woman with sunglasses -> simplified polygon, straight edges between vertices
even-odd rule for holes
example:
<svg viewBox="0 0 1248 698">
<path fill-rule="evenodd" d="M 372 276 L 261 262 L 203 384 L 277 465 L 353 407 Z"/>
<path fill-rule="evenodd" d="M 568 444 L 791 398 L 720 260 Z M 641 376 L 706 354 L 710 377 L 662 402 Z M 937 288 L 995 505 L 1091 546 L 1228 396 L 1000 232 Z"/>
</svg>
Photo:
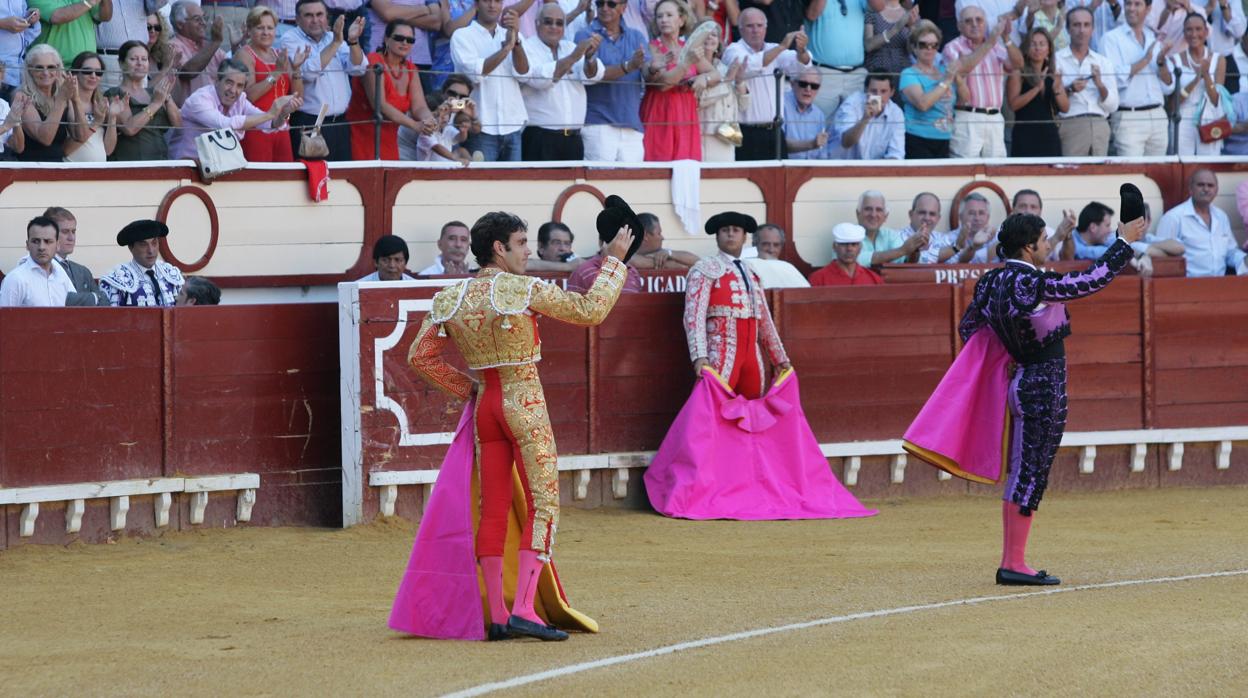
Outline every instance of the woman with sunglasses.
<svg viewBox="0 0 1248 698">
<path fill-rule="evenodd" d="M 426 135 L 432 133 L 438 123 L 428 108 L 421 86 L 418 69 L 408 58 L 415 41 L 415 29 L 404 22 L 396 20 L 386 24 L 383 45 L 375 52 L 368 54 L 369 70 L 363 75 L 353 79 L 352 99 L 346 113 L 347 121 L 351 123 L 352 151 L 357 159 L 399 160 L 398 129 L 400 125 Z M 375 129 L 374 114 L 378 104 L 381 115 L 381 150 L 375 155 Z M 376 64 L 382 66 L 383 83 L 379 92 L 373 68 Z"/>
<path fill-rule="evenodd" d="M 77 134 L 71 132 L 71 136 L 64 144 L 65 162 L 105 162 L 116 146 L 118 135 L 118 122 L 125 110 L 125 103 L 119 98 L 110 99 L 105 97 L 100 87 L 104 71 L 102 60 L 96 53 L 84 51 L 78 54 L 71 64 L 71 73 L 77 81 L 77 97 L 71 108 L 78 125 Z"/>
<path fill-rule="evenodd" d="M 109 156 L 109 161 L 140 161 L 169 159 L 167 136 L 170 129 L 182 125 L 181 112 L 171 96 L 177 79 L 171 69 L 155 74 L 149 81 L 150 55 L 145 42 L 130 40 L 121 45 L 118 54 L 122 76 L 122 84 L 106 92 L 106 97 L 123 99 L 131 114 L 121 123 L 116 147 Z"/>
<path fill-rule="evenodd" d="M 50 45 L 40 44 L 31 47 L 26 54 L 20 92 L 25 95 L 22 120 L 25 138 L 25 146 L 18 159 L 25 161 L 59 162 L 64 160 L 64 143 L 68 140 L 70 131 L 69 123 L 73 120 L 71 103 L 77 98 L 77 81 L 66 77 L 59 53 Z"/>
<path fill-rule="evenodd" d="M 155 66 L 158 71 L 163 70 L 171 64 L 172 56 L 172 50 L 169 44 L 170 31 L 160 14 L 154 13 L 148 15 L 146 19 L 148 56 L 151 64 Z"/>
<path fill-rule="evenodd" d="M 920 20 L 911 32 L 909 41 L 910 49 L 916 60 L 914 65 L 902 70 L 898 88 L 903 96 L 905 119 L 905 146 L 907 159 L 931 159 L 948 158 L 953 125 L 953 111 L 956 99 L 955 81 L 960 64 L 959 60 L 948 61 L 941 67 L 936 66 L 936 58 L 941 44 L 942 34 L 939 28 L 929 20 Z"/>
<path fill-rule="evenodd" d="M 718 82 L 718 73 L 705 54 L 704 46 L 688 52 L 683 51 L 685 39 L 693 25 L 692 11 L 682 0 L 662 0 L 655 8 L 652 32 L 656 38 L 651 42 L 651 60 L 646 69 L 646 87 L 641 106 L 641 116 L 644 126 L 645 161 L 702 160 L 701 133 L 696 99 L 690 85 L 700 75 L 716 72 L 708 79 Z"/>
<path fill-rule="evenodd" d="M 301 67 L 310 54 L 311 45 L 305 45 L 292 56 L 285 51 L 276 51 L 273 47 L 276 38 L 277 14 L 267 6 L 256 6 L 249 11 L 245 24 L 248 40 L 235 54 L 236 60 L 248 69 L 247 97 L 258 109 L 268 110 L 275 100 L 290 94 L 303 95 Z M 294 158 L 288 124 L 284 123 L 277 130 L 256 129 L 243 140 L 243 149 L 246 159 L 251 162 L 292 162 Z"/>
<path fill-rule="evenodd" d="M 1023 43 L 1024 65 L 1011 71 L 1007 84 L 1007 97 L 1009 105 L 1015 116 L 1011 139 L 1010 157 L 1060 157 L 1062 153 L 1061 143 L 1055 114 L 1069 110 L 1069 98 L 1064 90 L 1055 90 L 1055 84 L 1060 84 L 1060 76 L 1056 75 L 1053 62 L 1054 50 L 1053 40 L 1044 28 L 1035 28 Z"/>
</svg>

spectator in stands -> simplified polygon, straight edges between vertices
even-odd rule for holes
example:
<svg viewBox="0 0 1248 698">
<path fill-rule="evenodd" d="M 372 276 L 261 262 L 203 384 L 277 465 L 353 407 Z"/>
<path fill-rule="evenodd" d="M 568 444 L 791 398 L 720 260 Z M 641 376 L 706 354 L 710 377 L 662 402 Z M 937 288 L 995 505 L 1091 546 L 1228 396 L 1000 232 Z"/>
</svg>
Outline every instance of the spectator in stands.
<svg viewBox="0 0 1248 698">
<path fill-rule="evenodd" d="M 519 36 L 519 18 L 513 10 L 502 11 L 502 0 L 478 0 L 475 22 L 455 32 L 451 39 L 451 48 L 456 70 L 477 78 L 478 82 L 473 94 L 482 124 L 482 131 L 472 137 L 468 150 L 482 152 L 485 161 L 521 161 L 521 131 L 528 118 L 518 78 L 528 75 L 530 68 L 527 55 Z"/>
<path fill-rule="evenodd" d="M 1033 8 L 1029 2 L 1014 26 L 1017 34 L 1030 37 L 1036 30 L 1043 30 L 1050 38 L 1050 47 L 1049 58 L 1055 55 L 1056 51 L 1069 47 L 1069 37 L 1065 25 L 1065 19 L 1061 0 L 1039 0 L 1039 7 Z"/>
<path fill-rule="evenodd" d="M 613 231 L 609 229 L 614 226 L 606 223 L 609 219 L 613 224 L 621 219 L 604 217 L 599 224 L 599 252 L 584 260 L 570 274 L 567 281 L 567 290 L 578 293 L 586 293 L 593 285 L 600 271 L 606 257 L 606 248 L 611 240 L 603 239 L 609 235 L 613 237 L 618 230 Z M 641 273 L 630 258 L 626 263 L 627 270 L 622 293 L 642 293 L 645 289 Z M 629 209 L 626 216 L 621 216 L 626 222 L 633 212 Z M 539 240 L 542 234 L 539 228 Z M 569 230 L 569 247 L 571 234 Z"/>
<path fill-rule="evenodd" d="M 864 238 L 860 243 L 859 264 L 869 267 L 892 263 L 903 263 L 913 254 L 917 254 L 921 249 L 922 238 L 918 236 L 904 237 L 896 230 L 884 227 L 889 215 L 886 198 L 880 191 L 868 190 L 860 195 L 856 212 L 857 221 L 864 231 Z"/>
<path fill-rule="evenodd" d="M 790 78 L 792 88 L 784 97 L 785 102 L 784 123 L 787 158 L 803 160 L 826 158 L 829 137 L 826 114 L 814 103 L 822 84 L 822 73 L 817 67 L 811 66 L 802 69 L 796 76 Z"/>
<path fill-rule="evenodd" d="M 906 263 L 917 263 L 921 254 L 931 244 L 931 236 L 939 224 L 941 212 L 941 203 L 939 198 L 931 192 L 922 192 L 913 199 L 911 208 L 908 213 L 909 223 L 906 228 L 899 231 L 900 236 L 906 241 L 914 237 L 920 238 L 917 253 L 913 253 L 906 259 Z"/>
<path fill-rule="evenodd" d="M 833 120 L 833 142 L 837 147 L 831 159 L 873 160 L 878 159 L 905 159 L 905 127 L 903 111 L 892 100 L 894 93 L 892 79 L 887 75 L 872 75 L 866 79 L 866 92 L 848 96 L 842 102 Z"/>
<path fill-rule="evenodd" d="M 805 0 L 719 0 L 719 4 L 727 7 L 729 29 L 736 26 L 739 20 L 739 13 L 751 8 L 756 8 L 763 12 L 768 22 L 764 41 L 779 44 L 787 34 L 803 29 L 805 18 Z M 731 33 L 727 31 L 723 35 L 725 43 L 731 40 Z M 732 16 L 735 11 L 737 16 Z"/>
<path fill-rule="evenodd" d="M 1120 0 L 1065 0 L 1064 7 L 1066 13 L 1076 7 L 1084 7 L 1093 13 L 1093 33 L 1091 43 L 1093 50 L 1104 53 L 1101 43 L 1105 34 L 1120 23 L 1120 19 L 1123 13 L 1123 7 Z M 1157 0 L 1157 5 L 1164 5 L 1166 0 Z M 1149 27 L 1157 29 L 1150 20 Z"/>
<path fill-rule="evenodd" d="M 0 63 L 4 68 L 3 77 L 0 81 L 0 99 L 9 103 L 20 85 L 23 72 L 23 57 L 28 46 L 34 43 L 41 31 L 40 16 L 39 11 L 28 6 L 27 0 L 2 0 L 0 4 L 0 51 Z"/>
<path fill-rule="evenodd" d="M 77 125 L 72 106 L 77 97 L 78 80 L 65 76 L 60 56 L 51 45 L 41 44 L 30 48 L 26 54 L 23 79 L 20 90 L 24 97 L 15 99 L 14 106 L 21 106 L 25 142 L 23 150 L 19 152 L 19 159 L 25 161 L 61 162 L 64 158 L 64 145 L 71 135 L 70 123 L 75 124 L 74 132 L 77 136 Z"/>
<path fill-rule="evenodd" d="M 1230 99 L 1224 88 L 1226 69 L 1225 57 L 1212 52 L 1207 45 L 1209 27 L 1204 17 L 1196 13 L 1190 13 L 1184 23 L 1184 34 L 1187 44 L 1187 50 L 1170 58 L 1170 70 L 1179 76 L 1177 80 L 1179 123 L 1177 133 L 1177 155 L 1220 155 L 1225 142 L 1220 138 L 1205 143 L 1199 132 L 1200 127 L 1226 117 Z"/>
<path fill-rule="evenodd" d="M 1108 154 L 1110 131 L 1107 117 L 1117 109 L 1119 100 L 1117 81 L 1114 76 L 1118 69 L 1107 57 L 1091 49 L 1090 44 L 1093 33 L 1093 12 L 1081 7 L 1067 11 L 1067 27 L 1071 40 L 1070 47 L 1057 52 L 1055 62 L 1057 74 L 1061 76 L 1060 86 L 1055 82 L 1058 104 L 1066 100 L 1069 106 L 1059 114 L 1059 134 L 1062 144 L 1062 154 L 1067 157 L 1103 156 Z"/>
<path fill-rule="evenodd" d="M 160 260 L 158 239 L 168 235 L 169 229 L 163 222 L 152 220 L 139 220 L 126 225 L 117 235 L 117 245 L 128 247 L 132 255 L 132 259 L 116 267 L 100 279 L 100 287 L 113 306 L 130 307 L 173 307 L 184 282 L 181 272 L 174 266 Z"/>
<path fill-rule="evenodd" d="M 301 70 L 311 51 L 307 46 L 292 56 L 275 48 L 278 20 L 276 13 L 268 7 L 256 6 L 246 16 L 247 43 L 235 52 L 235 59 L 248 69 L 247 97 L 258 109 L 267 110 L 274 100 L 290 94 L 301 94 L 303 89 Z M 243 141 L 244 154 L 249 162 L 290 162 L 294 159 L 288 127 L 284 124 L 282 129 L 269 131 L 256 130 Z"/>
<path fill-rule="evenodd" d="M 699 75 L 691 85 L 697 99 L 704 162 L 730 162 L 736 160 L 736 146 L 743 140 L 739 122 L 740 114 L 749 109 L 752 101 L 746 80 L 745 61 L 738 60 L 729 64 L 722 59 L 723 48 L 718 33 L 712 32 L 706 35 L 707 53 L 714 56 L 715 72 Z"/>
<path fill-rule="evenodd" d="M 1055 261 L 1071 258 L 1067 247 L 1077 223 L 1074 210 L 1064 210 L 1062 220 L 1056 229 L 1046 225 L 1045 234 L 1050 246 L 1050 252 L 1049 261 Z M 1043 204 L 1040 194 L 1032 189 L 1021 189 L 1013 196 L 1011 213 L 1025 213 L 1037 216 L 1043 219 Z"/>
<path fill-rule="evenodd" d="M 871 11 L 866 12 L 865 33 L 865 67 L 869 74 L 878 74 L 895 79 L 903 70 L 911 65 L 911 59 L 908 47 L 910 32 L 920 19 L 918 4 L 912 4 L 908 9 L 902 6 L 900 0 L 886 0 L 885 5 L 879 12 Z"/>
<path fill-rule="evenodd" d="M 961 61 L 953 61 L 937 65 L 942 36 L 941 31 L 931 21 L 923 20 L 915 26 L 910 35 L 910 49 L 915 58 L 915 64 L 902 71 L 899 87 L 903 99 L 905 130 L 905 150 L 907 159 L 940 159 L 949 157 L 956 98 L 956 77 Z"/>
<path fill-rule="evenodd" d="M 172 31 L 161 14 L 157 13 L 147 14 L 146 23 L 147 33 L 146 44 L 148 49 L 149 61 L 159 70 L 165 70 L 173 65 L 172 49 L 170 45 L 170 39 Z"/>
<path fill-rule="evenodd" d="M 477 105 L 470 97 L 474 85 L 466 75 L 453 74 L 445 77 L 441 92 L 427 96 L 427 105 L 437 119 L 441 130 L 427 135 L 400 125 L 398 129 L 398 139 L 399 159 L 405 161 L 427 161 L 440 159 L 431 151 L 436 141 L 452 152 L 452 158 L 466 164 L 472 160 L 472 154 L 467 150 L 468 138 L 472 135 L 480 132 L 481 124 L 477 116 Z M 467 128 L 461 139 L 459 125 L 466 121 Z"/>
<path fill-rule="evenodd" d="M 176 0 L 171 7 L 169 18 L 174 31 L 170 44 L 173 64 L 177 66 L 178 82 L 174 92 L 175 102 L 181 107 L 190 94 L 203 87 L 213 84 L 220 64 L 228 58 L 221 48 L 224 38 L 223 20 L 219 17 L 214 20 L 209 31 L 203 9 L 193 0 Z"/>
<path fill-rule="evenodd" d="M 1124 23 L 1105 34 L 1101 43 L 1102 52 L 1117 67 L 1115 80 L 1119 93 L 1119 107 L 1110 117 L 1114 154 L 1121 156 L 1164 156 L 1167 150 L 1169 121 L 1164 108 L 1166 96 L 1174 91 L 1174 83 L 1166 57 L 1166 47 L 1146 24 L 1149 7 L 1154 0 L 1123 0 Z"/>
<path fill-rule="evenodd" d="M 759 277 L 764 287 L 770 289 L 777 288 L 810 287 L 809 283 L 799 270 L 788 262 L 780 259 L 786 239 L 785 231 L 777 225 L 768 223 L 759 226 L 754 233 L 752 241 L 756 256 L 751 257 L 743 253 L 742 257 L 750 267 Z"/>
<path fill-rule="evenodd" d="M 566 15 L 559 5 L 552 2 L 542 6 L 539 12 L 537 35 L 524 40 L 524 49 L 530 65 L 529 74 L 521 79 L 521 90 L 529 120 L 522 134 L 522 154 L 525 161 L 579 161 L 584 159 L 584 148 L 581 132 L 586 116 L 586 86 L 597 82 L 606 69 L 596 56 L 603 37 L 597 34 L 590 34 L 577 44 L 565 39 Z"/>
<path fill-rule="evenodd" d="M 54 48 L 63 59 L 70 59 L 85 51 L 94 52 L 98 49 L 95 26 L 112 18 L 112 0 L 27 0 L 28 7 L 39 12 L 37 20 L 43 29 L 34 44 L 47 44 Z"/>
<path fill-rule="evenodd" d="M 176 295 L 175 306 L 192 306 L 219 305 L 221 297 L 221 291 L 213 282 L 204 277 L 198 276 L 185 277 L 185 282 L 182 288 Z"/>
<path fill-rule="evenodd" d="M 172 96 L 177 77 L 170 70 L 152 75 L 149 50 L 145 41 L 127 41 L 119 51 L 122 79 L 121 84 L 105 93 L 109 98 L 121 98 L 128 107 L 129 116 L 121 123 L 116 146 L 109 156 L 109 161 L 169 160 L 168 137 L 170 129 L 182 126 L 181 112 Z"/>
<path fill-rule="evenodd" d="M 957 158 L 1005 157 L 1004 121 L 1001 111 L 1004 101 L 1003 76 L 1015 67 L 1023 65 L 1023 56 L 1011 40 L 1009 15 L 1000 16 L 990 34 L 985 10 L 969 4 L 959 12 L 961 36 L 946 45 L 943 51 L 949 74 L 957 76 L 957 103 L 950 148 L 951 156 Z"/>
<path fill-rule="evenodd" d="M 1238 275 L 1248 274 L 1245 252 L 1239 247 L 1232 232 L 1228 215 L 1214 204 L 1219 188 L 1217 176 L 1209 169 L 1202 168 L 1194 171 L 1188 181 L 1190 198 L 1162 216 L 1154 235 L 1147 241 L 1151 243 L 1168 240 L 1178 240 L 1184 247 L 1188 277 L 1223 276 L 1230 268 Z"/>
<path fill-rule="evenodd" d="M 454 275 L 467 275 L 471 270 L 466 260 L 470 245 L 470 232 L 468 226 L 459 221 L 450 221 L 443 225 L 437 244 L 440 253 L 433 263 L 419 272 L 419 276 Z"/>
<path fill-rule="evenodd" d="M 279 44 L 286 33 L 291 31 L 290 27 L 298 25 L 298 15 L 297 0 L 256 0 L 254 4 L 271 8 L 276 14 L 281 24 L 279 27 Z"/>
<path fill-rule="evenodd" d="M 25 94 L 19 91 L 14 93 L 11 103 L 0 98 L 0 160 L 13 160 L 25 147 L 25 135 L 22 123 L 25 108 L 28 98 Z M 4 75 L 5 69 L 4 64 L 0 62 L 0 76 Z"/>
<path fill-rule="evenodd" d="M 108 21 L 100 22 L 96 28 L 97 50 L 105 69 L 101 85 L 107 89 L 115 87 L 120 84 L 122 77 L 118 55 L 121 46 L 129 41 L 145 42 L 147 38 L 145 28 L 147 12 L 145 0 L 111 0 L 111 17 Z"/>
<path fill-rule="evenodd" d="M 1188 0 L 1163 0 L 1152 5 L 1148 19 L 1148 25 L 1157 32 L 1159 39 L 1168 49 L 1167 56 L 1168 58 L 1183 52 L 1187 47 L 1184 26 L 1186 17 L 1193 12 L 1205 17 L 1205 10 L 1201 3 Z"/>
<path fill-rule="evenodd" d="M 987 199 L 977 192 L 971 192 L 964 197 L 959 207 L 959 227 L 946 232 L 932 232 L 928 247 L 920 255 L 920 263 L 988 263 L 989 259 L 995 259 L 995 245 L 993 241 L 996 231 L 990 227 L 990 207 Z"/>
<path fill-rule="evenodd" d="M 50 207 L 44 211 L 43 216 L 54 221 L 58 226 L 57 253 L 56 260 L 68 275 L 74 288 L 67 298 L 64 304 L 70 306 L 109 306 L 109 300 L 100 290 L 90 269 L 83 265 L 68 259 L 76 247 L 77 219 L 71 212 L 61 207 Z"/>
<path fill-rule="evenodd" d="M 367 15 L 366 25 L 367 35 L 361 37 L 366 52 L 384 53 L 389 46 L 389 23 L 400 22 L 413 29 L 411 49 L 405 57 L 418 69 L 413 75 L 419 77 L 417 90 L 422 96 L 434 88 L 432 76 L 427 74 L 432 70 L 433 58 L 431 42 L 432 32 L 440 32 L 444 22 L 439 0 L 348 0 L 348 5 L 354 5 L 353 11 L 347 13 L 345 21 L 350 22 L 357 16 Z M 335 10 L 344 10 L 343 0 L 334 0 Z"/>
<path fill-rule="evenodd" d="M 866 76 L 864 29 L 867 9 L 877 12 L 884 10 L 885 0 L 810 0 L 806 5 L 806 31 L 810 38 L 810 51 L 814 64 L 820 68 L 823 86 L 815 102 L 825 114 L 834 114 L 842 99 L 863 90 Z"/>
<path fill-rule="evenodd" d="M 217 83 L 199 89 L 186 99 L 182 107 L 183 128 L 174 131 L 169 152 L 174 159 L 196 159 L 198 155 L 195 140 L 201 133 L 224 128 L 231 128 L 241 141 L 247 137 L 246 131 L 259 127 L 279 128 L 302 103 L 298 96 L 288 95 L 275 100 L 266 112 L 256 108 L 246 97 L 246 68 L 230 58 L 219 66 Z"/>
<path fill-rule="evenodd" d="M 727 47 L 724 52 L 724 62 L 731 64 L 740 62 L 750 96 L 749 105 L 739 113 L 739 119 L 743 140 L 736 153 L 737 161 L 767 160 L 776 158 L 776 129 L 777 82 L 774 73 L 777 69 L 788 75 L 793 75 L 812 63 L 807 47 L 807 37 L 804 31 L 798 30 L 785 35 L 779 43 L 765 42 L 767 17 L 760 9 L 750 8 L 740 13 L 738 23 L 741 39 Z M 786 157 L 782 149 L 780 157 Z"/>
<path fill-rule="evenodd" d="M 302 52 L 310 52 L 311 58 L 303 63 L 302 74 L 303 89 L 301 106 L 292 115 L 290 132 L 293 153 L 298 157 L 302 131 L 316 122 L 323 104 L 326 114 L 321 131 L 329 150 L 328 161 L 352 160 L 351 132 L 345 116 L 351 97 L 350 78 L 363 75 L 367 67 L 366 56 L 359 43 L 364 27 L 364 18 L 358 18 L 347 25 L 343 16 L 338 17 L 329 30 L 327 7 L 323 0 L 297 0 L 296 9 L 298 26 L 280 35 L 277 49 L 286 53 L 289 60 L 293 60 Z"/>
<path fill-rule="evenodd" d="M 1236 3 L 1231 0 L 1210 0 L 1206 7 L 1206 16 L 1209 26 L 1208 46 L 1214 52 L 1226 57 L 1237 64 L 1239 59 L 1231 57 L 1245 35 L 1248 24 L 1245 19 L 1242 3 Z M 1248 72 L 1248 65 L 1239 64 L 1237 73 Z M 1234 93 L 1240 90 L 1229 90 Z"/>
<path fill-rule="evenodd" d="M 661 224 L 657 216 L 651 213 L 639 213 L 637 217 L 645 231 L 641 245 L 629 263 L 641 269 L 689 269 L 699 260 L 698 256 L 690 252 L 675 250 L 664 247 L 664 238 Z"/>
<path fill-rule="evenodd" d="M 975 7 L 982 11 L 985 17 L 985 27 L 996 27 L 1003 17 L 1011 23 L 1011 28 L 1007 31 L 1012 31 L 1012 24 L 1018 20 L 1031 3 L 1024 0 L 957 0 L 956 7 L 959 18 L 961 18 L 963 10 L 969 7 Z"/>
<path fill-rule="evenodd" d="M 353 92 L 346 116 L 351 125 L 351 145 L 353 157 L 361 159 L 399 160 L 398 129 L 401 126 L 426 135 L 432 134 L 438 127 L 437 120 L 429 109 L 423 92 L 417 68 L 408 57 L 413 42 L 413 27 L 401 21 L 393 20 L 385 28 L 384 48 L 367 55 L 369 66 L 379 65 L 383 67 L 380 91 L 374 74 L 367 73 L 353 79 Z M 379 108 L 382 119 L 379 151 L 375 140 L 377 126 L 373 121 L 373 116 Z"/>
<path fill-rule="evenodd" d="M 65 160 L 69 162 L 105 162 L 116 147 L 118 132 L 118 121 L 129 111 L 126 104 L 118 97 L 106 98 L 100 88 L 104 68 L 99 56 L 91 52 L 84 52 L 77 55 L 71 65 L 71 73 L 78 83 L 77 94 L 72 111 L 82 138 L 72 135 L 64 144 Z"/>
<path fill-rule="evenodd" d="M 640 70 L 646 63 L 645 50 L 647 41 L 644 33 L 622 24 L 621 19 L 628 6 L 627 0 L 594 0 L 598 17 L 577 34 L 576 41 L 581 43 L 591 32 L 603 37 L 597 55 L 606 67 L 600 83 L 587 87 L 587 106 L 586 125 L 582 132 L 586 159 L 592 161 L 623 162 L 642 162 L 645 158 L 643 135 L 644 128 L 640 116 L 643 82 Z"/>
<path fill-rule="evenodd" d="M 717 79 L 719 74 L 702 45 L 683 52 L 686 37 L 693 27 L 693 14 L 683 0 L 661 0 L 655 9 L 653 28 L 654 40 L 650 43 L 651 59 L 645 71 L 647 88 L 641 104 L 641 119 L 646 128 L 643 139 L 646 161 L 701 160 L 701 130 L 698 123 L 697 102 L 689 84 L 700 75 L 708 74 L 711 80 Z"/>
<path fill-rule="evenodd" d="M 541 225 L 538 230 L 538 258 L 550 262 L 566 262 L 577 257 L 572 249 L 574 238 L 572 231 L 562 222 L 550 221 Z"/>
<path fill-rule="evenodd" d="M 431 52 L 432 58 L 431 76 L 434 89 L 445 90 L 446 82 L 454 72 L 454 63 L 450 51 L 450 39 L 456 31 L 467 26 L 475 19 L 476 9 L 475 0 L 440 0 L 438 6 L 441 25 L 438 31 L 432 33 L 433 39 Z"/>
<path fill-rule="evenodd" d="M 1233 109 L 1238 118 L 1232 129 L 1232 134 L 1225 140 L 1222 155 L 1248 155 L 1248 83 L 1248 72 L 1241 79 L 1241 90 L 1233 96 L 1232 101 Z M 1248 60 L 1245 60 L 1244 65 L 1248 66 Z"/>
<path fill-rule="evenodd" d="M 59 230 L 56 222 L 41 215 L 28 222 L 26 247 L 30 261 L 19 265 L 5 276 L 0 286 L 0 307 L 61 307 L 65 305 L 68 295 L 75 290 L 72 281 L 62 266 L 54 262 L 58 247 Z"/>
<path fill-rule="evenodd" d="M 1045 29 L 1033 29 L 1024 44 L 1024 63 L 1010 72 L 1007 84 L 1008 103 L 1016 118 L 1011 134 L 1010 157 L 1060 157 L 1062 151 L 1060 138 L 1055 120 L 1057 113 L 1070 107 L 1064 91 L 1059 97 L 1054 85 L 1053 42 Z"/>
<path fill-rule="evenodd" d="M 1158 240 L 1148 241 L 1141 239 L 1131 244 L 1136 256 L 1133 265 L 1138 269 L 1140 274 L 1146 276 L 1151 275 L 1152 269 L 1151 258 L 1176 257 L 1182 257 L 1185 253 L 1185 246 L 1176 239 Z M 1148 230 L 1151 226 L 1152 222 L 1150 206 L 1145 202 L 1143 210 L 1144 230 Z"/>
<path fill-rule="evenodd" d="M 812 287 L 831 286 L 874 285 L 883 284 L 883 279 L 872 270 L 861 264 L 863 241 L 866 234 L 862 226 L 848 223 L 838 223 L 832 230 L 835 257 L 829 264 L 812 274 L 809 281 Z"/>
<path fill-rule="evenodd" d="M 373 247 L 372 256 L 376 268 L 374 272 L 359 279 L 360 282 L 414 280 L 406 272 L 410 256 L 407 244 L 400 236 L 388 234 L 378 238 Z"/>
<path fill-rule="evenodd" d="M 1073 259 L 1094 260 L 1104 254 L 1116 239 L 1116 227 L 1114 223 L 1114 210 L 1099 202 L 1094 201 L 1086 205 L 1079 214 L 1077 227 L 1072 235 Z"/>
</svg>

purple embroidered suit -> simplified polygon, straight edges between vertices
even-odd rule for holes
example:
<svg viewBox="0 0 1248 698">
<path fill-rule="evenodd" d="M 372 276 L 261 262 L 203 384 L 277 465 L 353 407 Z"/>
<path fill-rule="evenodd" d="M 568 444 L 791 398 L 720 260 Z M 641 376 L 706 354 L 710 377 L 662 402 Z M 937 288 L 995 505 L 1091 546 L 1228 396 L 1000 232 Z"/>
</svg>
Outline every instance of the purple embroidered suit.
<svg viewBox="0 0 1248 698">
<path fill-rule="evenodd" d="M 1067 413 L 1065 339 L 1070 333 L 1069 315 L 1062 302 L 1089 296 L 1105 287 L 1134 255 L 1129 245 L 1119 238 L 1087 271 L 1062 274 L 1041 271 L 1026 262 L 1010 259 L 1004 267 L 986 272 L 977 283 L 973 299 L 961 321 L 959 331 L 964 342 L 986 325 L 995 333 L 1018 366 L 1009 385 L 1008 401 L 1013 420 L 1010 438 L 1009 472 L 1004 498 L 1027 510 L 1037 509 L 1047 484 L 1048 474 L 1064 433 Z"/>
</svg>

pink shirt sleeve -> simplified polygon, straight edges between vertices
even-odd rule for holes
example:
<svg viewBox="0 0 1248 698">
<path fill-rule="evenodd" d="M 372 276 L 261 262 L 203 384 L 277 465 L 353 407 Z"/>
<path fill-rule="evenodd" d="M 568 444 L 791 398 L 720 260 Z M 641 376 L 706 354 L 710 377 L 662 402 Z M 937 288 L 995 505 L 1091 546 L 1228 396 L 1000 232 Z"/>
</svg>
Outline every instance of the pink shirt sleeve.
<svg viewBox="0 0 1248 698">
<path fill-rule="evenodd" d="M 1236 202 L 1238 211 L 1246 226 L 1248 226 L 1248 180 L 1244 180 L 1238 186 L 1236 190 Z M 1244 249 L 1248 251 L 1248 242 L 1245 242 Z"/>
</svg>

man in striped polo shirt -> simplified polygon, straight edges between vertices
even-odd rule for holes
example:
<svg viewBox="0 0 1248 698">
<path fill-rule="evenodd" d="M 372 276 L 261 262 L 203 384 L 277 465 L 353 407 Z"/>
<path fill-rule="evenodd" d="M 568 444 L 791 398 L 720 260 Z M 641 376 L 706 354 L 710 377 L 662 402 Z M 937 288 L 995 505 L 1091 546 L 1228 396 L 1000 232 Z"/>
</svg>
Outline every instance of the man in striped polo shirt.
<svg viewBox="0 0 1248 698">
<path fill-rule="evenodd" d="M 1010 38 L 1010 15 L 1002 14 L 991 34 L 987 34 L 987 20 L 985 12 L 977 6 L 969 5 L 962 9 L 959 24 L 961 35 L 947 44 L 943 52 L 945 59 L 956 69 L 959 104 L 956 108 L 954 126 L 950 146 L 951 158 L 1007 157 L 1004 139 L 1004 121 L 1001 111 L 1004 98 L 1004 80 L 1010 70 L 1023 64 L 1023 57 Z"/>
</svg>

